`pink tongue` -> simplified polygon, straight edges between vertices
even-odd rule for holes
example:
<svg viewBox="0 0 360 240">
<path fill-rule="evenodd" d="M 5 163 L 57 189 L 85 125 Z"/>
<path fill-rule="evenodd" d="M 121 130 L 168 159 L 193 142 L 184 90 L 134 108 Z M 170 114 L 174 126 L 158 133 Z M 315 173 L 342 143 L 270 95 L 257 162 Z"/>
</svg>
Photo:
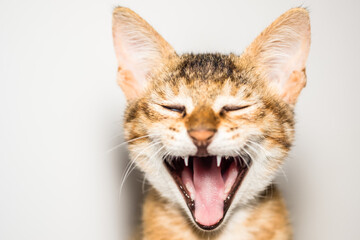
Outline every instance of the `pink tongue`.
<svg viewBox="0 0 360 240">
<path fill-rule="evenodd" d="M 221 168 L 216 166 L 216 158 L 211 159 L 207 158 L 194 158 L 193 164 L 194 168 L 193 169 L 194 173 L 193 178 L 195 189 L 195 218 L 197 222 L 201 224 L 206 226 L 210 226 L 215 224 L 219 222 L 223 216 L 224 198 L 224 191 L 225 185 L 221 173 Z"/>
</svg>

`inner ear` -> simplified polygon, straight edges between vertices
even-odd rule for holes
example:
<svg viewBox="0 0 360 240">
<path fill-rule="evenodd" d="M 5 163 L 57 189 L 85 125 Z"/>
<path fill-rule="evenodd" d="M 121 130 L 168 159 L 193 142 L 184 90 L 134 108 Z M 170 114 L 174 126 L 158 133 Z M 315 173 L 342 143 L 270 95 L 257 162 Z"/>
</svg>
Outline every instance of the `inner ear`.
<svg viewBox="0 0 360 240">
<path fill-rule="evenodd" d="M 115 51 L 118 63 L 118 68 L 117 81 L 124 93 L 127 99 L 137 98 L 142 94 L 152 76 L 171 60 L 176 54 L 172 47 L 142 18 L 128 8 L 118 7 L 114 9 L 113 16 L 113 38 Z"/>
<path fill-rule="evenodd" d="M 306 76 L 305 69 L 302 69 L 304 70 L 300 72 L 295 70 L 290 76 L 288 80 L 287 80 L 282 88 L 281 96 L 283 100 L 292 105 L 296 104 L 297 99 L 300 94 L 301 90 L 306 86 Z"/>
<path fill-rule="evenodd" d="M 118 69 L 117 78 L 117 82 L 118 84 L 121 88 L 127 100 L 132 100 L 140 97 L 142 92 L 143 86 L 139 83 L 141 82 L 137 81 L 131 71 Z"/>
<path fill-rule="evenodd" d="M 306 84 L 305 66 L 310 47 L 310 24 L 309 15 L 306 9 L 302 8 L 295 8 L 288 11 L 282 15 L 263 31 L 244 52 L 244 56 L 248 57 L 253 63 L 258 71 L 266 80 L 272 89 L 286 101 L 290 104 L 295 104 L 298 96 L 303 88 Z"/>
</svg>

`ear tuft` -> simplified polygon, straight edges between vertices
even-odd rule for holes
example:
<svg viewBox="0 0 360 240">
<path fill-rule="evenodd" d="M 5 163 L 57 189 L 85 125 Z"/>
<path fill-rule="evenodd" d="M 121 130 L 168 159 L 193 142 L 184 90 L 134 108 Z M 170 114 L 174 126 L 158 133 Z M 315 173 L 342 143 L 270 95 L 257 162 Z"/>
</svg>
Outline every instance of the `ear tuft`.
<svg viewBox="0 0 360 240">
<path fill-rule="evenodd" d="M 303 8 L 295 8 L 288 11 L 282 15 L 263 31 L 245 51 L 243 55 L 250 57 L 255 64 L 260 73 L 264 76 L 272 87 L 274 87 L 281 96 L 287 96 L 284 100 L 291 104 L 294 104 L 301 90 L 305 85 L 306 81 L 305 66 L 310 47 L 310 21 L 308 11 Z"/>
</svg>

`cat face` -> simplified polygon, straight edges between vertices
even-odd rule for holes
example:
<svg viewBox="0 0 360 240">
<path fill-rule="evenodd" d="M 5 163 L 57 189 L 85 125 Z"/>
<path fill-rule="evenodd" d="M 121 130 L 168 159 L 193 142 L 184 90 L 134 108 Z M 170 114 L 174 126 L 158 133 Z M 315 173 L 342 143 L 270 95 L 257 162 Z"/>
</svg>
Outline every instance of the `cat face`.
<svg viewBox="0 0 360 240">
<path fill-rule="evenodd" d="M 294 123 L 293 116 L 293 107 L 300 92 L 306 82 L 305 71 L 305 61 L 309 50 L 310 32 L 308 15 L 305 9 L 293 9 L 284 14 L 265 30 L 241 56 L 214 54 L 187 54 L 180 56 L 142 19 L 128 8 L 115 8 L 113 22 L 114 43 L 119 65 L 118 74 L 118 81 L 128 100 L 128 104 L 125 116 L 125 135 L 128 140 L 133 140 L 129 143 L 130 157 L 144 173 L 151 184 L 166 199 L 184 210 L 191 220 L 202 230 L 212 230 L 218 228 L 236 207 L 248 204 L 269 185 L 287 154 L 293 140 Z"/>
</svg>

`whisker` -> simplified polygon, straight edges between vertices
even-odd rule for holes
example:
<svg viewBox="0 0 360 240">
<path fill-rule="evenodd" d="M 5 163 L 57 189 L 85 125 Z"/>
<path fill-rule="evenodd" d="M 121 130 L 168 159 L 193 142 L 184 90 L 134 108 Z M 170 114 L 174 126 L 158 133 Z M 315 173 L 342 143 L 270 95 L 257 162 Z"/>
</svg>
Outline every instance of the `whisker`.
<svg viewBox="0 0 360 240">
<path fill-rule="evenodd" d="M 258 143 L 250 140 L 248 140 L 248 142 L 253 144 L 257 146 L 261 151 L 264 157 L 269 161 L 268 155 L 270 155 L 268 151 Z M 279 169 L 280 169 L 286 181 L 288 181 L 288 179 L 281 165 L 279 165 Z M 248 144 L 247 146 L 253 149 L 254 149 L 254 147 Z"/>
<path fill-rule="evenodd" d="M 268 168 L 269 167 L 262 162 L 258 160 L 260 159 L 256 159 L 256 162 L 262 166 L 265 171 L 270 173 L 271 170 Z M 251 148 L 253 151 L 253 153 L 254 151 L 257 155 L 259 151 L 253 147 L 249 144 L 246 144 L 246 147 Z M 267 155 L 261 152 L 264 157 L 268 160 L 267 156 L 265 156 Z"/>
<path fill-rule="evenodd" d="M 148 161 L 151 161 L 153 157 L 157 155 L 164 147 L 165 149 L 165 146 L 163 146 L 157 150 L 149 159 Z M 156 171 L 159 172 L 159 169 Z"/>
<path fill-rule="evenodd" d="M 268 155 L 269 154 L 266 149 L 263 148 L 259 143 L 249 140 L 248 141 L 248 142 L 254 144 L 260 148 L 265 154 L 266 155 Z"/>
<path fill-rule="evenodd" d="M 135 162 L 140 155 L 145 151 L 151 147 L 152 147 L 158 144 L 161 144 L 160 140 L 159 142 L 151 143 L 150 144 L 150 145 L 146 147 L 138 154 L 137 155 L 133 160 L 131 160 L 126 168 L 125 173 L 124 173 L 122 181 L 120 186 L 119 195 L 120 196 L 124 185 L 128 177 L 132 171 L 136 168 L 135 163 Z"/>
<path fill-rule="evenodd" d="M 251 153 L 244 148 L 249 146 L 246 143 L 239 151 L 235 151 L 242 157 L 243 157 L 243 154 L 240 152 L 242 151 L 246 153 L 251 160 L 251 161 L 259 163 L 261 165 L 263 164 L 261 163 L 251 154 L 249 154 Z M 253 171 L 256 177 L 258 177 L 258 175 L 256 171 Z M 247 167 L 249 168 L 249 166 L 246 161 L 244 161 Z M 255 153 L 256 155 L 256 150 Z M 264 166 L 263 167 L 266 169 Z"/>
<path fill-rule="evenodd" d="M 244 159 L 248 158 L 242 154 L 244 153 L 241 153 L 241 149 L 240 151 L 236 150 L 234 151 L 243 158 L 244 158 L 243 161 L 249 169 L 249 166 L 246 160 Z M 252 160 L 251 156 L 249 154 L 248 157 Z"/>
<path fill-rule="evenodd" d="M 170 152 L 169 151 L 165 151 L 165 152 L 162 158 L 165 159 L 169 156 L 170 156 Z M 160 166 L 157 171 L 159 174 L 159 172 L 161 168 Z"/>
<path fill-rule="evenodd" d="M 142 191 L 143 195 L 145 192 L 145 188 L 146 178 L 146 174 L 144 173 L 142 184 Z"/>
<path fill-rule="evenodd" d="M 249 152 L 245 150 L 245 147 L 241 149 L 243 151 L 249 156 L 252 161 L 255 161 L 255 159 Z M 249 168 L 249 166 L 247 162 L 248 161 L 244 161 L 248 168 Z"/>
<path fill-rule="evenodd" d="M 122 146 L 128 143 L 134 142 L 134 141 L 145 138 L 151 136 L 157 136 L 154 134 L 148 134 L 146 135 L 132 139 L 119 144 L 106 151 L 106 153 L 109 153 Z"/>
<path fill-rule="evenodd" d="M 150 145 L 141 150 L 140 152 L 134 159 L 130 159 L 130 160 L 129 164 L 132 165 L 134 164 L 137 159 L 143 152 L 149 148 L 158 144 L 159 143 L 161 142 L 159 140 L 158 142 L 154 142 L 149 144 Z M 130 169 L 129 165 L 127 168 L 129 167 Z"/>
</svg>

